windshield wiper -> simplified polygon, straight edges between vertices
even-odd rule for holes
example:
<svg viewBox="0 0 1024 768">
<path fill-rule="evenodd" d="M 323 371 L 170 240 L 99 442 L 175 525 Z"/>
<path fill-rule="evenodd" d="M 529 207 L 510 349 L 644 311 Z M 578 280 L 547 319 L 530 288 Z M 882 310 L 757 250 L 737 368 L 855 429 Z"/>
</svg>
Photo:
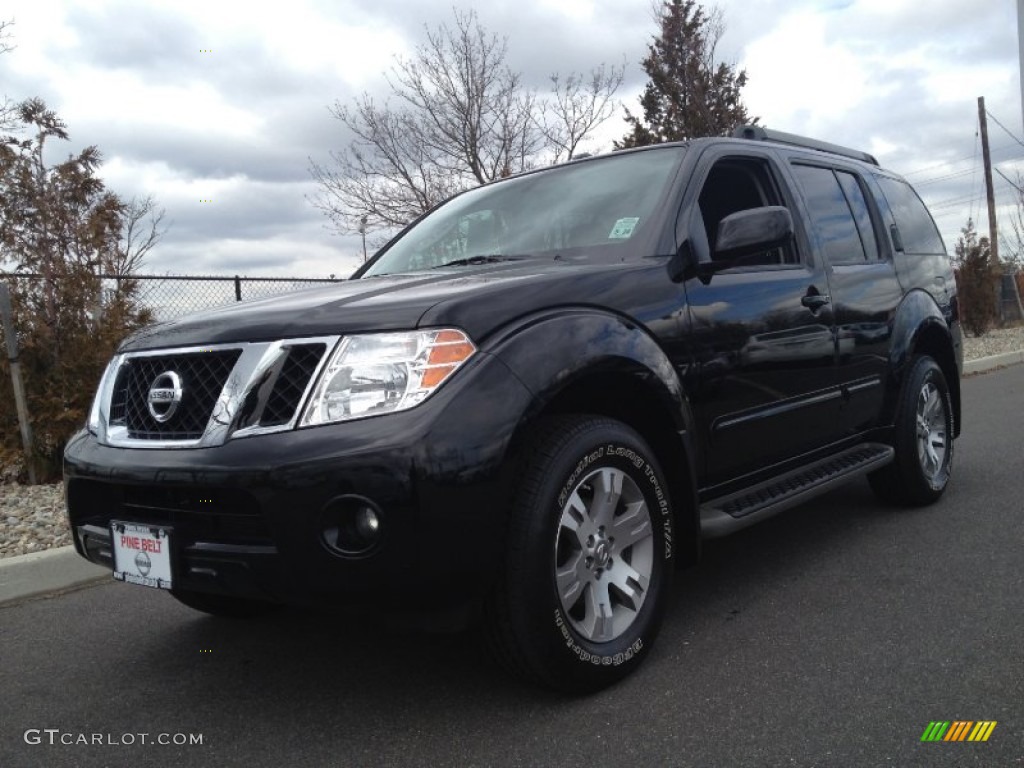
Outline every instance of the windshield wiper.
<svg viewBox="0 0 1024 768">
<path fill-rule="evenodd" d="M 524 256 L 518 256 L 498 254 L 492 254 L 490 255 L 478 255 L 451 261 L 432 267 L 432 269 L 436 269 L 448 267 L 478 265 L 518 260 L 525 258 Z"/>
</svg>

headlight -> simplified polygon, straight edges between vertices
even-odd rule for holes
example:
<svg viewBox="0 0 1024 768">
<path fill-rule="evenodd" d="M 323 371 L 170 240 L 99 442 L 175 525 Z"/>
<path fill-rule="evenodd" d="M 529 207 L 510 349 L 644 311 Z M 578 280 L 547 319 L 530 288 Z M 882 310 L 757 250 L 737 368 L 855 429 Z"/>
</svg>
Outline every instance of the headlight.
<svg viewBox="0 0 1024 768">
<path fill-rule="evenodd" d="M 463 331 L 452 329 L 373 334 L 346 337 L 339 343 L 322 372 L 300 422 L 300 426 L 310 426 L 406 410 L 422 402 L 476 352 L 476 347 Z"/>
</svg>

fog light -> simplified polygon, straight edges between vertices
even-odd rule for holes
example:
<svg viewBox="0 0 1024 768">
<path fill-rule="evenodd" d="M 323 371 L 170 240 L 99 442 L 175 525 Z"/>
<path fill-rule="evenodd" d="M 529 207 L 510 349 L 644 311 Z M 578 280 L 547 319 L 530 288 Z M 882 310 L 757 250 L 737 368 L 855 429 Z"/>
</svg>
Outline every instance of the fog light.
<svg viewBox="0 0 1024 768">
<path fill-rule="evenodd" d="M 321 536 L 326 547 L 334 553 L 350 557 L 367 555 L 377 547 L 381 539 L 382 529 L 380 511 L 372 501 L 363 497 L 355 496 L 344 496 L 332 500 L 323 510 Z"/>
<path fill-rule="evenodd" d="M 378 533 L 380 525 L 378 515 L 368 506 L 359 509 L 356 513 L 356 529 L 361 536 L 369 540 L 375 539 Z"/>
</svg>

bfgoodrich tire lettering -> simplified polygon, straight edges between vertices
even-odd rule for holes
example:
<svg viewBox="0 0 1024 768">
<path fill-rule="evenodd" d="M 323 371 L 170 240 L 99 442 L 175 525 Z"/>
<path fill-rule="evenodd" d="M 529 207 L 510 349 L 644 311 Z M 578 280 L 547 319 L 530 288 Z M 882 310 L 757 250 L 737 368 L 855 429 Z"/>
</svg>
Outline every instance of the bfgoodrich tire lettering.
<svg viewBox="0 0 1024 768">
<path fill-rule="evenodd" d="M 607 687 L 633 671 L 649 653 L 660 625 L 674 567 L 672 560 L 672 512 L 663 475 L 651 450 L 633 430 L 619 422 L 596 416 L 563 416 L 549 421 L 536 435 L 525 458 L 511 513 L 504 575 L 487 607 L 492 647 L 506 667 L 548 687 L 571 692 L 587 692 Z"/>
<path fill-rule="evenodd" d="M 934 360 L 927 356 L 917 356 L 912 362 L 901 397 L 895 424 L 895 459 L 891 464 L 869 476 L 870 485 L 878 497 L 886 501 L 914 506 L 929 504 L 939 499 L 947 486 L 951 474 L 953 453 L 953 428 L 951 399 L 943 373 Z"/>
</svg>

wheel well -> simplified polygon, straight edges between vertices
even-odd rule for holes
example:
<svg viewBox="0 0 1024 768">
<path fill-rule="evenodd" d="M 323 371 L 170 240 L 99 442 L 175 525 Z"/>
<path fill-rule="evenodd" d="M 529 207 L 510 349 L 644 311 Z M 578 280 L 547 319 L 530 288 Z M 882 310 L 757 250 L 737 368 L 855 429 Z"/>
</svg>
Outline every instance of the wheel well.
<svg viewBox="0 0 1024 768">
<path fill-rule="evenodd" d="M 587 376 L 568 385 L 546 404 L 540 416 L 572 413 L 598 414 L 623 422 L 638 432 L 653 450 L 665 476 L 673 506 L 678 566 L 694 564 L 699 557 L 699 525 L 687 454 L 675 426 L 675 420 L 667 403 L 659 398 L 656 391 L 637 374 L 607 372 Z"/>
<path fill-rule="evenodd" d="M 950 340 L 946 334 L 936 326 L 932 325 L 923 329 L 915 342 L 914 350 L 915 354 L 927 355 L 936 361 L 945 377 L 952 401 L 954 428 L 954 437 L 959 436 L 961 425 L 961 403 L 960 380 L 959 372 Z"/>
</svg>

